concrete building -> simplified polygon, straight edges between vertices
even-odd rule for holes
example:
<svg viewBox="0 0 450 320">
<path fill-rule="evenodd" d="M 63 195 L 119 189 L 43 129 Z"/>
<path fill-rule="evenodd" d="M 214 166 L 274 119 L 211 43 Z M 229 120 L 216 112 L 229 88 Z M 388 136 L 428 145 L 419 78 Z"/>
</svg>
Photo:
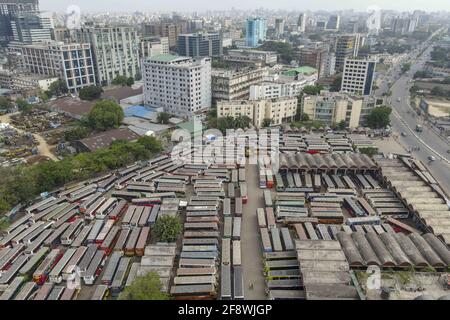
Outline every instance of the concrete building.
<svg viewBox="0 0 450 320">
<path fill-rule="evenodd" d="M 58 80 L 58 77 L 48 76 L 43 76 L 31 74 L 25 74 L 4 70 L 0 71 L 0 87 L 9 89 L 15 91 L 25 90 L 32 89 L 39 89 L 43 91 L 47 91 L 52 83 Z"/>
<path fill-rule="evenodd" d="M 251 47 L 256 47 L 261 44 L 266 40 L 267 26 L 267 20 L 263 18 L 250 18 L 252 19 L 247 19 L 246 24 L 246 46 Z"/>
<path fill-rule="evenodd" d="M 326 77 L 325 70 L 328 54 L 329 49 L 326 44 L 319 43 L 321 44 L 314 44 L 300 49 L 299 60 L 299 66 L 308 66 L 314 68 L 318 71 L 319 78 Z"/>
<path fill-rule="evenodd" d="M 162 107 L 166 113 L 180 117 L 190 118 L 207 110 L 211 107 L 211 58 L 193 59 L 189 57 L 185 57 L 170 55 L 160 55 L 143 60 L 144 99 L 144 103 L 149 106 L 156 107 Z"/>
<path fill-rule="evenodd" d="M 326 26 L 326 30 L 336 31 L 339 30 L 340 24 L 340 16 L 338 15 L 331 15 L 328 20 Z"/>
<path fill-rule="evenodd" d="M 286 98 L 268 99 L 263 99 L 251 101 L 247 100 L 223 101 L 219 101 L 217 104 L 217 117 L 225 117 L 230 116 L 234 118 L 241 116 L 247 116 L 251 119 L 254 126 L 258 128 L 262 127 L 264 119 L 271 119 L 271 125 L 279 125 L 287 121 L 292 121 L 296 114 L 297 110 L 297 98 Z"/>
<path fill-rule="evenodd" d="M 300 13 L 297 23 L 297 28 L 298 32 L 303 33 L 306 31 L 306 15 L 307 14 L 303 13 L 301 15 Z"/>
<path fill-rule="evenodd" d="M 223 59 L 227 61 L 234 62 L 251 63 L 255 63 L 263 65 L 273 65 L 277 63 L 277 56 L 276 52 L 255 50 L 249 49 L 229 49 L 227 55 L 223 56 Z"/>
<path fill-rule="evenodd" d="M 267 68 L 261 68 L 257 69 L 229 70 L 213 70 L 212 75 L 212 96 L 215 101 L 222 100 L 237 100 L 248 99 L 250 94 L 250 86 L 261 83 L 268 72 Z"/>
<path fill-rule="evenodd" d="M 265 81 L 260 84 L 250 86 L 250 100 L 254 100 L 286 97 L 295 98 L 300 94 L 304 87 L 311 85 L 314 85 L 318 78 L 317 73 L 310 74 L 300 74 L 295 77 L 280 75 L 269 76 L 265 78 Z"/>
<path fill-rule="evenodd" d="M 52 17 L 50 13 L 44 13 L 25 12 L 15 15 L 11 20 L 11 28 L 13 35 L 12 41 L 19 43 L 28 44 L 38 43 L 43 41 L 47 41 L 52 39 L 52 32 L 53 24 Z"/>
<path fill-rule="evenodd" d="M 326 125 L 330 126 L 335 125 L 344 120 L 349 128 L 358 128 L 361 124 L 361 114 L 365 101 L 363 97 L 356 97 L 341 93 L 335 93 L 326 91 L 322 91 L 320 95 L 315 96 L 309 95 L 305 95 L 302 100 L 302 114 L 307 114 L 311 120 L 321 121 Z"/>
<path fill-rule="evenodd" d="M 49 41 L 44 43 L 15 46 L 15 50 L 20 50 L 23 68 L 26 72 L 34 75 L 43 76 L 58 77 L 66 82 L 68 89 L 74 92 L 83 87 L 92 85 L 96 85 L 93 57 L 91 50 L 91 45 L 88 43 L 83 43 L 65 44 L 61 42 Z"/>
<path fill-rule="evenodd" d="M 80 43 L 90 43 L 95 62 L 96 82 L 102 85 L 110 85 L 117 76 L 121 76 L 132 77 L 136 79 L 140 79 L 140 59 L 139 54 L 140 42 L 135 28 L 129 27 L 89 27 L 79 29 L 74 31 L 75 42 Z"/>
<path fill-rule="evenodd" d="M 336 62 L 335 67 L 336 71 L 342 71 L 344 64 L 346 58 L 350 58 L 358 56 L 358 41 L 359 43 L 358 35 L 343 35 L 337 37 L 336 42 L 335 50 Z"/>
<path fill-rule="evenodd" d="M 351 59 L 347 58 L 345 61 L 342 79 L 341 90 L 343 92 L 360 95 L 370 95 L 372 92 L 372 88 L 373 84 L 376 65 L 376 61 L 374 60 Z"/>
<path fill-rule="evenodd" d="M 155 37 L 151 36 L 149 37 L 144 37 L 140 38 L 140 57 L 141 59 L 163 54 L 169 54 L 169 45 L 168 38 L 166 37 Z"/>
<path fill-rule="evenodd" d="M 285 24 L 285 20 L 280 18 L 277 18 L 275 21 L 275 34 L 277 37 L 281 37 L 284 33 Z"/>
<path fill-rule="evenodd" d="M 11 22 L 14 17 L 21 13 L 27 12 L 32 13 L 39 13 L 39 0 L 2 0 L 0 3 L 0 46 L 6 46 L 9 42 L 13 40 L 13 32 L 11 26 Z"/>
<path fill-rule="evenodd" d="M 199 33 L 183 34 L 178 35 L 178 54 L 182 56 L 187 56 L 196 58 L 201 57 L 220 57 L 223 53 L 222 41 L 222 37 L 220 33 L 207 33 L 197 32 Z"/>
</svg>

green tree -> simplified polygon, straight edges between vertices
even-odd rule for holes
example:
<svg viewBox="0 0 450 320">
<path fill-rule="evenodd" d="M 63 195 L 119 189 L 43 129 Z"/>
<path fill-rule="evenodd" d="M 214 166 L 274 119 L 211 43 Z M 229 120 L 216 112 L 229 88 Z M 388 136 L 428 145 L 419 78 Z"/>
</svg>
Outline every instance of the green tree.
<svg viewBox="0 0 450 320">
<path fill-rule="evenodd" d="M 265 118 L 264 120 L 263 118 L 262 126 L 263 128 L 268 127 L 271 125 L 272 121 L 273 120 L 269 118 Z"/>
<path fill-rule="evenodd" d="M 95 130 L 105 131 L 106 130 L 119 127 L 124 117 L 124 113 L 122 108 L 114 102 L 109 100 L 100 100 L 95 104 L 93 108 L 90 112 L 87 117 L 87 121 L 90 127 Z"/>
<path fill-rule="evenodd" d="M 127 86 L 131 86 L 130 87 L 135 83 L 135 79 L 133 77 L 129 77 L 128 79 L 127 77 L 127 83 L 126 81 Z"/>
<path fill-rule="evenodd" d="M 339 92 L 341 89 L 342 80 L 342 76 L 339 76 L 335 78 L 330 86 L 330 91 L 333 92 Z"/>
<path fill-rule="evenodd" d="M 367 117 L 366 122 L 369 127 L 373 129 L 380 129 L 384 128 L 389 125 L 390 125 L 390 115 L 392 111 L 393 110 L 389 107 L 385 106 L 379 106 L 381 107 L 376 107 L 371 111 Z"/>
<path fill-rule="evenodd" d="M 153 229 L 153 233 L 159 241 L 166 242 L 172 242 L 177 240 L 180 235 L 182 230 L 182 227 L 179 216 L 172 217 L 174 216 L 163 216 L 158 218 Z"/>
<path fill-rule="evenodd" d="M 143 136 L 139 138 L 137 142 L 145 147 L 145 149 L 146 149 L 153 153 L 157 153 L 163 151 L 163 149 L 161 141 L 156 138 L 152 136 Z"/>
<path fill-rule="evenodd" d="M 29 114 L 31 112 L 32 108 L 32 107 L 26 100 L 22 99 L 17 99 L 16 102 L 18 109 L 22 114 Z"/>
<path fill-rule="evenodd" d="M 8 99 L 5 97 L 0 97 L 0 109 L 4 110 L 8 110 L 12 108 L 13 106 L 12 102 Z"/>
<path fill-rule="evenodd" d="M 258 47 L 258 50 L 271 51 L 275 51 L 280 57 L 281 62 L 288 64 L 293 60 L 295 59 L 295 54 L 293 46 L 288 42 L 271 41 L 267 41 L 262 44 L 262 45 Z"/>
<path fill-rule="evenodd" d="M 309 86 L 305 86 L 302 91 L 302 95 L 319 95 L 320 93 L 324 88 L 322 85 L 307 85 Z"/>
<path fill-rule="evenodd" d="M 87 137 L 91 134 L 92 130 L 90 128 L 83 126 L 78 126 L 74 128 L 64 132 L 64 137 L 65 141 L 73 141 L 83 139 Z"/>
<path fill-rule="evenodd" d="M 80 89 L 78 93 L 81 100 L 92 101 L 100 98 L 103 91 L 103 89 L 99 86 L 88 86 L 81 89 Z"/>
<path fill-rule="evenodd" d="M 301 113 L 300 120 L 300 121 L 305 122 L 311 121 L 310 120 L 309 115 L 305 113 L 303 113 L 302 115 Z"/>
<path fill-rule="evenodd" d="M 119 300 L 169 300 L 169 295 L 163 291 L 163 285 L 157 272 L 151 271 L 147 275 L 135 278 L 131 285 L 125 288 L 123 292 L 119 296 Z"/>
<path fill-rule="evenodd" d="M 159 114 L 158 112 L 157 119 L 158 123 L 164 124 L 168 124 L 169 123 L 170 115 L 168 113 L 164 112 L 160 112 Z"/>
<path fill-rule="evenodd" d="M 49 87 L 48 91 L 46 91 L 47 96 L 57 96 L 68 93 L 68 90 L 66 82 L 62 80 L 57 80 L 49 85 Z"/>
<path fill-rule="evenodd" d="M 337 128 L 340 130 L 344 130 L 347 126 L 346 122 L 347 121 L 343 120 L 341 121 L 337 124 Z"/>
<path fill-rule="evenodd" d="M 408 72 L 411 68 L 411 63 L 404 63 L 401 68 L 401 72 L 404 73 Z"/>
<path fill-rule="evenodd" d="M 117 77 L 113 79 L 111 83 L 114 85 L 115 85 L 127 86 L 127 77 L 122 75 L 117 75 L 119 76 L 115 76 Z"/>
<path fill-rule="evenodd" d="M 244 116 L 240 115 L 234 119 L 233 123 L 234 125 L 232 126 L 236 129 L 242 129 L 249 128 L 251 123 L 251 119 L 247 116 Z"/>
<path fill-rule="evenodd" d="M 359 148 L 360 153 L 368 155 L 369 157 L 373 157 L 374 155 L 378 154 L 378 149 L 376 148 L 370 147 L 366 147 L 364 148 Z"/>
</svg>

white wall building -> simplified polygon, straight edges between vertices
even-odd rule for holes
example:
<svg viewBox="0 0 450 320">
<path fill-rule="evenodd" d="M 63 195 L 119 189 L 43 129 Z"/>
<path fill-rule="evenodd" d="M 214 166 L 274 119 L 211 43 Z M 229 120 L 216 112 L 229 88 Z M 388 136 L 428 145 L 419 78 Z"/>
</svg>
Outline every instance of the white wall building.
<svg viewBox="0 0 450 320">
<path fill-rule="evenodd" d="M 225 117 L 230 116 L 234 118 L 241 116 L 247 116 L 251 119 L 254 126 L 258 128 L 262 127 L 264 119 L 271 119 L 271 125 L 279 125 L 284 122 L 292 120 L 295 116 L 297 111 L 297 98 L 290 98 L 284 97 L 286 98 L 253 100 L 255 101 L 245 100 L 219 101 L 217 104 L 217 117 Z"/>
<path fill-rule="evenodd" d="M 185 57 L 170 55 L 159 55 L 143 60 L 144 100 L 144 104 L 155 107 L 162 107 L 166 113 L 180 117 L 192 118 L 195 115 L 210 109 L 211 105 L 211 58 L 194 59 L 189 57 Z"/>
<path fill-rule="evenodd" d="M 345 59 L 343 74 L 342 79 L 341 91 L 353 94 L 364 95 L 369 95 L 372 93 L 372 89 L 374 78 L 376 63 L 376 61 L 374 60 L 352 59 L 349 58 Z"/>
<path fill-rule="evenodd" d="M 270 80 L 264 82 L 260 84 L 250 86 L 250 100 L 254 100 L 274 98 L 287 97 L 296 97 L 300 94 L 304 87 L 310 85 L 314 85 L 318 78 L 317 72 L 311 75 L 298 75 L 298 81 L 290 77 L 276 75 L 271 77 L 267 77 L 266 80 Z"/>
</svg>

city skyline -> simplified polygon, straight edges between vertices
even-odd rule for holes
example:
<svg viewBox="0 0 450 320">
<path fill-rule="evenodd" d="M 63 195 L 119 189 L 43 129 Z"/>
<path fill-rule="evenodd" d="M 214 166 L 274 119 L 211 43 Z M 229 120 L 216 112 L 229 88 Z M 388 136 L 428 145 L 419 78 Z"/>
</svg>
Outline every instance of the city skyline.
<svg viewBox="0 0 450 320">
<path fill-rule="evenodd" d="M 116 12 L 151 11 L 155 12 L 162 11 L 166 12 L 177 11 L 191 12 L 196 11 L 219 10 L 228 10 L 232 8 L 239 8 L 239 10 L 247 10 L 263 8 L 265 9 L 294 10 L 305 10 L 318 11 L 326 9 L 326 11 L 337 11 L 346 10 L 365 11 L 370 6 L 377 6 L 384 10 L 411 11 L 417 10 L 432 11 L 450 11 L 450 2 L 439 0 L 430 0 L 425 3 L 421 0 L 402 0 L 394 2 L 386 0 L 374 0 L 362 2 L 357 0 L 350 0 L 343 2 L 338 2 L 330 0 L 318 0 L 313 3 L 305 1 L 282 0 L 275 2 L 267 0 L 242 2 L 235 0 L 230 0 L 225 3 L 221 2 L 212 3 L 205 0 L 195 0 L 188 2 L 177 0 L 166 1 L 156 0 L 149 3 L 143 3 L 139 0 L 132 0 L 125 2 L 117 0 L 111 0 L 107 2 L 111 12 Z M 69 5 L 79 5 L 82 11 L 101 12 L 109 12 L 105 8 L 105 1 L 71 0 L 40 0 L 41 10 L 63 12 Z"/>
</svg>

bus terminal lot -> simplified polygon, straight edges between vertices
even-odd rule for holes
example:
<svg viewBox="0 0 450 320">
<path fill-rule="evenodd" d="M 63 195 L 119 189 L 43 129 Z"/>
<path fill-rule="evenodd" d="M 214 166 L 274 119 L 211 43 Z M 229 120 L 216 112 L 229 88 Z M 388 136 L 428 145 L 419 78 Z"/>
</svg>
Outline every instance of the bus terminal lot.
<svg viewBox="0 0 450 320">
<path fill-rule="evenodd" d="M 245 163 L 256 149 L 245 148 L 245 156 L 237 152 L 243 146 L 229 147 L 227 139 L 247 138 L 236 135 L 212 142 L 218 149 L 234 155 L 235 162 L 223 163 L 216 153 L 208 164 L 185 160 L 200 151 L 197 145 L 182 149 L 177 156 L 162 155 L 88 181 L 84 181 L 49 192 L 48 196 L 28 205 L 0 237 L 0 299 L 115 299 L 137 277 L 153 271 L 159 274 L 165 292 L 177 299 L 351 299 L 380 298 L 381 294 L 367 294 L 363 275 L 368 267 L 375 266 L 395 279 L 386 285 L 394 291 L 391 297 L 401 297 L 398 291 L 406 290 L 407 285 L 396 283 L 399 272 L 432 272 L 438 278 L 450 264 L 449 242 L 450 214 L 445 193 L 420 161 L 406 157 L 391 159 L 380 157 L 370 158 L 354 150 L 355 137 L 317 135 L 282 134 L 280 140 L 284 148 L 279 154 L 279 166 L 275 165 L 270 153 L 258 153 L 254 164 Z M 182 224 L 182 234 L 176 243 L 158 243 L 152 233 L 155 223 L 163 216 L 180 217 Z M 444 295 L 434 288 L 434 298 Z"/>
</svg>

